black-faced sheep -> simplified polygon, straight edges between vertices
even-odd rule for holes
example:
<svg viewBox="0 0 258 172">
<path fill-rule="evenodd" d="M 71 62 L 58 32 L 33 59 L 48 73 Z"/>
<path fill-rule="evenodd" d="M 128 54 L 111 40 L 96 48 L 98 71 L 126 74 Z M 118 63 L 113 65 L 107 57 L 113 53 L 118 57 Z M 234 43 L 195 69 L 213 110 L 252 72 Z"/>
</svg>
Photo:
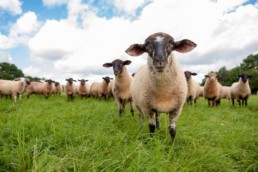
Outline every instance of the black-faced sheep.
<svg viewBox="0 0 258 172">
<path fill-rule="evenodd" d="M 191 76 L 193 76 L 197 75 L 197 73 L 193 73 L 189 71 L 185 71 L 184 73 L 186 78 L 188 90 L 187 97 L 187 104 L 188 102 L 191 106 L 193 101 L 195 105 L 196 103 L 196 101 L 199 96 L 199 87 L 200 87 L 199 83 L 194 80 L 193 80 Z"/>
<path fill-rule="evenodd" d="M 67 96 L 68 100 L 73 100 L 76 92 L 76 87 L 73 82 L 75 82 L 77 81 L 72 78 L 68 78 L 70 79 L 66 79 L 67 82 L 64 89 L 65 89 L 65 92 Z"/>
<path fill-rule="evenodd" d="M 53 92 L 53 88 L 54 90 L 52 83 L 54 82 L 50 79 L 48 80 L 46 80 L 42 82 L 36 81 L 32 81 L 28 87 L 26 88 L 27 98 L 31 97 L 30 96 L 30 95 L 35 94 L 41 94 L 45 95 L 45 98 L 48 98 Z"/>
<path fill-rule="evenodd" d="M 25 78 L 17 78 L 13 81 L 9 80 L 6 80 L 0 79 L 0 94 L 3 95 L 10 95 L 12 96 L 14 101 L 16 102 L 17 97 L 22 95 L 24 91 L 25 91 L 27 87 L 30 83 L 30 80 Z"/>
<path fill-rule="evenodd" d="M 77 89 L 78 94 L 82 97 L 80 98 L 87 97 L 89 96 L 90 89 L 89 91 L 89 84 L 85 83 L 89 80 L 82 79 L 77 80 L 80 82 L 80 83 L 78 87 L 78 91 Z"/>
<path fill-rule="evenodd" d="M 247 106 L 248 97 L 250 96 L 251 92 L 251 90 L 249 84 L 249 78 L 253 77 L 252 76 L 247 74 L 242 74 L 237 77 L 239 77 L 239 81 L 232 84 L 231 87 L 231 97 L 233 107 L 234 105 L 234 99 L 238 100 L 239 106 Z"/>
<path fill-rule="evenodd" d="M 107 76 L 102 78 L 104 80 L 101 82 L 94 82 L 91 84 L 90 91 L 91 96 L 94 96 L 92 97 L 97 98 L 101 100 L 102 97 L 104 97 L 104 99 L 107 99 L 108 95 L 108 85 L 110 81 L 111 78 Z"/>
<path fill-rule="evenodd" d="M 60 83 L 58 82 L 54 82 L 54 93 L 55 95 L 59 95 L 60 96 L 62 92 L 62 87 Z"/>
<path fill-rule="evenodd" d="M 206 79 L 204 87 L 204 96 L 208 101 L 208 106 L 210 106 L 212 105 L 213 107 L 218 105 L 218 104 L 220 100 L 220 96 L 219 98 L 220 92 L 221 84 L 217 81 L 218 75 L 215 73 L 212 72 L 207 75 L 205 75 Z"/>
<path fill-rule="evenodd" d="M 179 41 L 174 41 L 174 38 L 167 34 L 159 32 L 151 35 L 145 39 L 145 44 L 132 44 L 125 52 L 132 56 L 138 56 L 146 52 L 148 55 L 147 64 L 139 68 L 136 73 L 131 84 L 131 92 L 134 103 L 142 116 L 147 116 L 149 121 L 149 128 L 151 135 L 154 133 L 156 127 L 159 128 L 159 120 L 158 116 L 160 112 L 169 113 L 169 131 L 172 139 L 176 134 L 176 126 L 175 122 L 180 115 L 187 96 L 187 85 L 184 73 L 180 66 L 176 61 L 173 55 L 172 51 L 177 51 L 183 53 L 189 52 L 196 47 L 195 43 L 186 39 Z M 156 122 L 154 118 L 154 113 L 156 116 Z"/>
<path fill-rule="evenodd" d="M 125 106 L 127 102 L 130 102 L 131 110 L 131 114 L 134 115 L 133 102 L 130 90 L 130 86 L 132 81 L 132 77 L 128 72 L 125 65 L 127 65 L 131 64 L 131 61 L 129 60 L 121 61 L 123 60 L 117 59 L 110 63 L 106 63 L 102 65 L 105 67 L 113 67 L 113 70 L 115 77 L 112 88 L 113 95 L 119 107 L 119 115 L 121 116 L 124 112 Z"/>
</svg>

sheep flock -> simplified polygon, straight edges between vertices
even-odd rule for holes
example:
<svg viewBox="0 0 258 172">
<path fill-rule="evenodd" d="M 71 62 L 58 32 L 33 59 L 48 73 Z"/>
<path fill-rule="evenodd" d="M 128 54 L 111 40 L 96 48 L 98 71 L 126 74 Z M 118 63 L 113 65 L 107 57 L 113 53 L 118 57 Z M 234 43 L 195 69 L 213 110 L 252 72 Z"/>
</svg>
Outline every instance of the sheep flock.
<svg viewBox="0 0 258 172">
<path fill-rule="evenodd" d="M 142 44 L 138 43 L 130 45 L 125 51 L 129 56 L 139 56 L 145 53 L 147 54 L 147 62 L 132 74 L 128 72 L 126 66 L 134 64 L 129 60 L 114 59 L 114 61 L 101 65 L 106 68 L 113 67 L 114 78 L 108 76 L 101 78 L 102 82 L 96 82 L 90 83 L 86 78 L 82 79 L 80 78 L 76 79 L 70 78 L 66 79 L 66 84 L 62 85 L 58 82 L 51 79 L 40 81 L 34 81 L 24 78 L 18 78 L 12 81 L 8 80 L 0 79 L 0 95 L 4 100 L 3 96 L 11 96 L 15 102 L 22 97 L 23 93 L 28 100 L 32 94 L 36 94 L 43 95 L 47 100 L 52 96 L 60 96 L 62 93 L 66 95 L 68 101 L 73 101 L 77 97 L 81 99 L 86 98 L 94 98 L 100 101 L 104 101 L 113 97 L 118 107 L 118 113 L 121 118 L 125 113 L 125 106 L 128 102 L 130 105 L 131 114 L 134 115 L 134 109 L 137 109 L 139 113 L 141 126 L 144 118 L 147 118 L 150 135 L 154 134 L 155 130 L 160 128 L 159 115 L 163 113 L 167 114 L 169 119 L 169 132 L 172 139 L 176 137 L 176 122 L 179 118 L 184 106 L 190 106 L 194 109 L 198 104 L 198 100 L 201 96 L 206 100 L 208 107 L 215 107 L 220 105 L 222 99 L 227 99 L 230 105 L 235 107 L 235 100 L 240 107 L 248 105 L 248 99 L 251 94 L 251 90 L 249 84 L 249 80 L 253 76 L 243 73 L 238 76 L 238 81 L 229 86 L 223 86 L 219 81 L 219 74 L 211 72 L 205 75 L 205 83 L 202 87 L 193 77 L 198 74 L 193 71 L 185 70 L 177 62 L 173 52 L 188 53 L 196 48 L 197 44 L 190 40 L 184 39 L 177 41 L 170 35 L 162 32 L 158 32 L 148 36 Z"/>
</svg>

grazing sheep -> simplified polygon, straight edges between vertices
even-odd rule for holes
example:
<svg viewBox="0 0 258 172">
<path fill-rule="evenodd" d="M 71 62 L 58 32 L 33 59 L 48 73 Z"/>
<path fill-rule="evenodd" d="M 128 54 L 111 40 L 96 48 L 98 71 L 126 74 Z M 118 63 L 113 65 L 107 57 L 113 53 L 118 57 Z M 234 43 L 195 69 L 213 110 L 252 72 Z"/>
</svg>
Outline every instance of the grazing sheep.
<svg viewBox="0 0 258 172">
<path fill-rule="evenodd" d="M 77 89 L 79 96 L 80 94 L 81 98 L 86 97 L 90 96 L 89 95 L 90 90 L 88 88 L 90 87 L 86 85 L 90 85 L 85 82 L 89 81 L 84 79 L 79 80 L 79 79 L 77 80 L 81 82 L 80 83 L 78 87 L 78 91 Z"/>
<path fill-rule="evenodd" d="M 62 87 L 59 82 L 54 82 L 54 93 L 55 95 L 59 95 L 60 96 L 62 92 Z"/>
<path fill-rule="evenodd" d="M 119 107 L 119 115 L 121 116 L 124 112 L 125 106 L 127 102 L 130 102 L 131 112 L 132 115 L 134 115 L 133 102 L 132 97 L 130 91 L 130 86 L 132 81 L 132 77 L 128 72 L 125 65 L 127 65 L 131 64 L 131 61 L 129 60 L 125 60 L 125 61 L 118 59 L 116 59 L 110 63 L 106 63 L 102 65 L 105 67 L 113 67 L 113 71 L 115 76 L 114 82 L 112 87 L 112 91 L 115 99 Z"/>
<path fill-rule="evenodd" d="M 76 86 L 72 83 L 77 81 L 72 78 L 68 78 L 70 79 L 66 79 L 67 82 L 65 86 L 65 92 L 67 96 L 68 100 L 73 100 L 76 93 Z"/>
<path fill-rule="evenodd" d="M 108 77 L 103 77 L 103 79 L 102 77 L 103 81 L 99 83 L 100 82 L 94 82 L 91 84 L 90 91 L 91 95 L 95 98 L 99 98 L 101 101 L 101 99 L 103 96 L 105 100 L 108 96 L 108 85 L 110 81 L 110 77 L 106 76 Z"/>
<path fill-rule="evenodd" d="M 239 106 L 247 106 L 248 97 L 251 95 L 251 90 L 249 84 L 249 78 L 253 77 L 252 76 L 247 74 L 242 74 L 237 77 L 239 77 L 239 81 L 232 84 L 231 87 L 231 97 L 233 107 L 234 105 L 234 99 L 238 100 Z"/>
<path fill-rule="evenodd" d="M 205 75 L 206 79 L 204 86 L 204 96 L 208 101 L 208 106 L 211 106 L 210 102 L 211 102 L 213 107 L 218 105 L 220 97 L 219 98 L 220 92 L 221 84 L 220 84 L 217 79 L 218 77 L 219 76 L 215 73 L 212 72 L 207 75 Z"/>
<path fill-rule="evenodd" d="M 174 41 L 174 38 L 167 34 L 159 32 L 151 35 L 146 39 L 144 44 L 132 44 L 125 52 L 132 56 L 138 56 L 146 52 L 148 55 L 147 64 L 138 69 L 131 83 L 131 92 L 134 103 L 141 114 L 142 118 L 146 115 L 148 117 L 150 134 L 153 135 L 156 127 L 159 128 L 159 112 L 169 113 L 169 130 L 172 140 L 176 134 L 176 127 L 175 122 L 180 115 L 187 96 L 187 85 L 184 73 L 180 66 L 176 61 L 173 55 L 172 51 L 177 51 L 183 53 L 189 52 L 196 47 L 195 43 L 186 39 L 179 41 Z M 156 122 L 154 119 L 154 113 L 156 116 Z"/>
<path fill-rule="evenodd" d="M 25 78 L 17 78 L 13 81 L 9 80 L 6 80 L 0 79 L 0 94 L 3 95 L 10 95 L 12 96 L 14 101 L 16 102 L 17 97 L 21 98 L 21 96 L 26 89 L 29 84 L 30 84 L 30 80 Z"/>
<path fill-rule="evenodd" d="M 52 94 L 54 89 L 52 83 L 54 82 L 50 79 L 48 80 L 46 80 L 42 82 L 36 81 L 32 81 L 30 85 L 28 86 L 26 90 L 27 96 L 28 99 L 30 96 L 30 95 L 35 94 L 41 94 L 45 95 L 45 98 L 47 98 Z"/>
<path fill-rule="evenodd" d="M 191 76 L 193 75 L 194 76 L 198 74 L 194 73 L 193 73 L 189 71 L 185 71 L 184 73 L 186 78 L 188 90 L 187 97 L 187 104 L 188 102 L 191 106 L 192 104 L 193 100 L 195 105 L 196 103 L 196 101 L 199 96 L 199 87 L 200 87 L 199 83 L 198 83 L 194 80 L 193 80 Z"/>
</svg>

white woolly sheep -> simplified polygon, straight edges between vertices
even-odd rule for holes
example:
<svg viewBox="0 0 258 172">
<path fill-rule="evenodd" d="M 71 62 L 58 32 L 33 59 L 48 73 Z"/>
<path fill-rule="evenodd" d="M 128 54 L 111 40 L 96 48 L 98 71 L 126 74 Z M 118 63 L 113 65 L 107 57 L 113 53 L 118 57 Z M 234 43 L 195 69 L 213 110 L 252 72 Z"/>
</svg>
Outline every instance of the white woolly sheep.
<svg viewBox="0 0 258 172">
<path fill-rule="evenodd" d="M 75 82 L 77 81 L 72 78 L 68 78 L 70 79 L 66 79 L 67 82 L 64 88 L 65 90 L 66 96 L 67 94 L 68 101 L 71 100 L 73 100 L 76 93 L 76 87 L 73 82 Z"/>
<path fill-rule="evenodd" d="M 17 78 L 13 81 L 9 80 L 6 80 L 0 79 L 0 94 L 3 95 L 10 95 L 12 96 L 15 103 L 18 96 L 21 98 L 21 96 L 27 87 L 30 83 L 30 80 L 25 78 Z"/>
<path fill-rule="evenodd" d="M 221 84 L 220 84 L 217 79 L 218 77 L 219 76 L 215 73 L 212 72 L 207 75 L 205 75 L 206 79 L 204 86 L 204 96 L 208 101 L 208 106 L 211 106 L 210 102 L 212 102 L 212 105 L 213 107 L 218 105 L 220 97 L 219 98 L 220 92 Z"/>
<path fill-rule="evenodd" d="M 80 98 L 87 97 L 89 96 L 90 89 L 89 91 L 89 84 L 85 83 L 89 80 L 82 79 L 80 80 L 79 78 L 78 80 L 80 83 L 77 89 L 79 90 L 77 90 L 78 94 L 82 97 Z"/>
<path fill-rule="evenodd" d="M 106 77 L 101 78 L 104 80 L 101 82 L 93 82 L 91 85 L 90 90 L 91 96 L 93 96 L 95 98 L 99 98 L 101 101 L 101 99 L 103 96 L 105 100 L 108 96 L 108 85 L 110 81 L 110 77 L 106 76 Z"/>
<path fill-rule="evenodd" d="M 148 116 L 150 134 L 153 135 L 155 128 L 159 128 L 159 112 L 169 113 L 169 130 L 172 140 L 176 134 L 176 127 L 175 122 L 180 115 L 187 96 L 187 85 L 184 73 L 180 66 L 176 61 L 173 55 L 172 51 L 177 51 L 183 53 L 189 52 L 196 47 L 195 43 L 186 39 L 179 41 L 174 41 L 174 38 L 167 34 L 159 32 L 151 35 L 146 39 L 144 44 L 132 44 L 125 52 L 132 56 L 138 56 L 146 52 L 148 55 L 147 64 L 138 69 L 131 83 L 131 92 L 134 103 L 142 116 Z M 156 114 L 156 122 L 154 117 Z"/>
<path fill-rule="evenodd" d="M 219 98 L 221 99 L 217 102 L 218 104 L 219 106 L 220 104 L 220 100 L 223 99 L 227 99 L 230 103 L 231 97 L 231 87 L 227 86 L 223 86 L 221 85 L 220 89 L 220 93 Z"/>
<path fill-rule="evenodd" d="M 233 107 L 234 105 L 234 99 L 238 100 L 239 106 L 247 106 L 247 103 L 248 99 L 251 94 L 251 90 L 249 84 L 249 78 L 253 77 L 252 76 L 247 74 L 242 74 L 237 77 L 239 77 L 239 81 L 232 84 L 231 87 L 231 97 Z"/>
<path fill-rule="evenodd" d="M 185 71 L 184 73 L 186 78 L 188 90 L 187 97 L 187 104 L 188 102 L 191 106 L 192 104 L 193 100 L 195 105 L 196 103 L 196 101 L 199 96 L 199 87 L 200 87 L 199 83 L 194 80 L 193 80 L 191 76 L 193 75 L 194 76 L 198 74 L 194 73 L 193 73 L 189 71 Z"/>
<path fill-rule="evenodd" d="M 45 98 L 48 98 L 53 92 L 54 88 L 52 83 L 54 82 L 50 79 L 49 79 L 47 80 L 46 80 L 42 82 L 36 81 L 32 81 L 30 85 L 26 88 L 27 98 L 31 97 L 30 96 L 30 95 L 35 94 L 41 94 L 45 95 Z"/>
<path fill-rule="evenodd" d="M 130 91 L 130 87 L 132 80 L 132 76 L 129 74 L 125 65 L 127 65 L 131 64 L 131 61 L 129 60 L 125 60 L 125 61 L 118 59 L 116 59 L 110 63 L 106 63 L 102 65 L 105 67 L 113 67 L 113 71 L 115 76 L 114 82 L 112 88 L 113 95 L 119 107 L 119 115 L 121 116 L 124 112 L 125 106 L 127 102 L 130 102 L 131 112 L 132 115 L 134 115 L 133 102 L 132 97 Z"/>
</svg>

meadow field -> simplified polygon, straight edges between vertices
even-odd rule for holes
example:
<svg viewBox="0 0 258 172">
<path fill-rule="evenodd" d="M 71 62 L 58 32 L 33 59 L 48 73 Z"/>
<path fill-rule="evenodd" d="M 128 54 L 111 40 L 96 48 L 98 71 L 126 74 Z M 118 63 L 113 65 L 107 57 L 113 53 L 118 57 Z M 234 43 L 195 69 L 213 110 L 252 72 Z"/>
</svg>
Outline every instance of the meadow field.
<svg viewBox="0 0 258 172">
<path fill-rule="evenodd" d="M 42 96 L 32 95 L 29 100 L 24 97 L 15 103 L 11 100 L 4 98 L 0 99 L 0 172 L 23 171 L 43 172 L 54 171 L 75 171 L 79 172 L 98 171 L 132 171 L 136 172 L 151 171 L 195 171 L 199 172 L 204 171 L 228 172 L 233 171 L 258 171 L 258 96 L 250 96 L 248 107 L 234 107 L 223 99 L 220 107 L 208 108 L 204 98 L 200 98 L 195 106 L 185 105 L 182 113 L 177 122 L 177 136 L 173 142 L 168 132 L 168 118 L 167 114 L 161 114 L 160 129 L 156 131 L 154 137 L 150 137 L 146 117 L 142 129 L 140 127 L 138 110 L 133 117 L 130 113 L 129 105 L 123 117 L 118 117 L 118 108 L 113 99 L 99 101 L 92 98 L 83 99 L 77 98 L 69 103 L 65 95 L 51 96 L 48 100 Z"/>
</svg>

